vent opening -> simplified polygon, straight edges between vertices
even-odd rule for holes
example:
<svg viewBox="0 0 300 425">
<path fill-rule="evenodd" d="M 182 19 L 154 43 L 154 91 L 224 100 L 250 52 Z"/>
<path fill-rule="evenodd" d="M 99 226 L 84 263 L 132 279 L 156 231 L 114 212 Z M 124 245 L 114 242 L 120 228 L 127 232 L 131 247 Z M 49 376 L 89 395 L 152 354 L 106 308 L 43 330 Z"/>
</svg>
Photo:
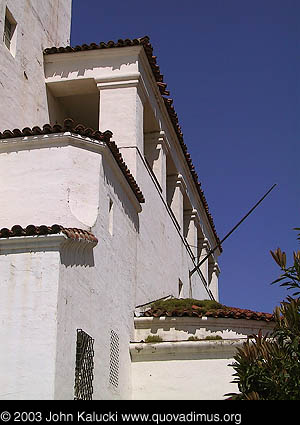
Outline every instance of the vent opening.
<svg viewBox="0 0 300 425">
<path fill-rule="evenodd" d="M 15 56 L 16 52 L 16 31 L 17 23 L 13 17 L 13 16 L 10 11 L 6 8 L 4 27 L 3 39 L 4 43 L 13 56 Z"/>
<path fill-rule="evenodd" d="M 119 337 L 117 333 L 112 330 L 111 332 L 110 347 L 110 366 L 109 381 L 111 385 L 115 388 L 118 388 L 119 382 Z"/>
</svg>

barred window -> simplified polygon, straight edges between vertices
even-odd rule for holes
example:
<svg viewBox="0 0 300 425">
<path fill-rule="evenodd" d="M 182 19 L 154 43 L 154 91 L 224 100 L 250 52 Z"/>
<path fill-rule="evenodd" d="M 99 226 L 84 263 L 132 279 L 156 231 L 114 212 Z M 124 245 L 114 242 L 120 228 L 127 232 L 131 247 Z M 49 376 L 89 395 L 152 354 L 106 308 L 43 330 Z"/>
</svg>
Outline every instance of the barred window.
<svg viewBox="0 0 300 425">
<path fill-rule="evenodd" d="M 93 389 L 92 380 L 93 382 L 94 356 L 94 351 L 93 347 L 94 343 L 94 339 L 81 329 L 77 329 L 76 357 L 75 379 L 74 398 L 76 400 L 92 400 Z"/>
</svg>

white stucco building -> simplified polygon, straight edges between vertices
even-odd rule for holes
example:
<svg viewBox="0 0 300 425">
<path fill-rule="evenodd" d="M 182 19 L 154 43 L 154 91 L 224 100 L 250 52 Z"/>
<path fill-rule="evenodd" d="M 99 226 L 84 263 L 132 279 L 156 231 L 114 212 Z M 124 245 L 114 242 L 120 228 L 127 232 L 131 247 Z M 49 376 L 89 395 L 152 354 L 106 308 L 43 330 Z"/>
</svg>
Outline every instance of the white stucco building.
<svg viewBox="0 0 300 425">
<path fill-rule="evenodd" d="M 136 392 L 140 378 L 132 344 L 138 343 L 134 322 L 135 307 L 167 296 L 218 300 L 218 257 L 221 253 L 220 246 L 191 278 L 189 272 L 219 241 L 214 224 L 183 138 L 175 111 L 148 38 L 70 47 L 71 0 L 0 0 L 0 95 L 1 99 L 0 130 L 1 221 L 0 226 L 0 336 L 4 348 L 0 349 L 0 399 L 63 399 L 88 398 L 101 399 L 122 399 L 139 398 Z M 89 390 L 82 390 L 82 367 L 85 354 L 90 366 L 86 373 Z"/>
</svg>

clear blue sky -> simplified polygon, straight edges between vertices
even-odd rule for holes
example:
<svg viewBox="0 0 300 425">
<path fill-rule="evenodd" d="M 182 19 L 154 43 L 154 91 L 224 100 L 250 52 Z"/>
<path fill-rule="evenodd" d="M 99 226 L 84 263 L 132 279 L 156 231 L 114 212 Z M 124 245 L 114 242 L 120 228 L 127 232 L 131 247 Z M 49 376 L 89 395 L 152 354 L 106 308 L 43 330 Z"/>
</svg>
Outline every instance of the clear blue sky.
<svg viewBox="0 0 300 425">
<path fill-rule="evenodd" d="M 204 190 L 220 239 L 226 234 L 268 189 L 274 183 L 279 184 L 259 207 L 223 245 L 223 253 L 220 258 L 220 301 L 227 305 L 269 312 L 288 294 L 286 290 L 270 284 L 280 273 L 268 251 L 279 246 L 292 256 L 292 251 L 299 248 L 293 227 L 300 227 L 299 125 L 300 75 L 299 47 L 300 33 L 300 0 L 219 0 L 155 1 L 149 2 L 116 0 L 112 2 L 97 0 L 73 0 L 72 45 L 87 43 L 149 36 L 162 73 L 170 91 L 183 133 Z"/>
</svg>

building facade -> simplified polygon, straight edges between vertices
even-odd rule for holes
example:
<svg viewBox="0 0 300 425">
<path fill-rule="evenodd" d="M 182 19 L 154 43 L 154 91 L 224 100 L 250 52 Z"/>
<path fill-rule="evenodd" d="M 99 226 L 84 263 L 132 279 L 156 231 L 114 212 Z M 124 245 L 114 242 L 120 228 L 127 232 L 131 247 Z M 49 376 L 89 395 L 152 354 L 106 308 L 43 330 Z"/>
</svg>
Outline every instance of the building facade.
<svg viewBox="0 0 300 425">
<path fill-rule="evenodd" d="M 177 116 L 156 60 L 148 37 L 70 47 L 71 0 L 42 1 L 0 0 L 0 94 L 1 98 L 0 131 L 1 214 L 0 233 L 0 336 L 5 348 L 0 350 L 1 385 L 0 399 L 71 399 L 75 398 L 132 399 L 132 373 L 130 341 L 134 341 L 134 308 L 165 296 L 218 300 L 219 247 L 191 277 L 190 272 L 207 253 L 220 242 L 203 192 L 182 135 Z M 84 376 L 88 376 L 89 392 L 85 392 Z"/>
</svg>

